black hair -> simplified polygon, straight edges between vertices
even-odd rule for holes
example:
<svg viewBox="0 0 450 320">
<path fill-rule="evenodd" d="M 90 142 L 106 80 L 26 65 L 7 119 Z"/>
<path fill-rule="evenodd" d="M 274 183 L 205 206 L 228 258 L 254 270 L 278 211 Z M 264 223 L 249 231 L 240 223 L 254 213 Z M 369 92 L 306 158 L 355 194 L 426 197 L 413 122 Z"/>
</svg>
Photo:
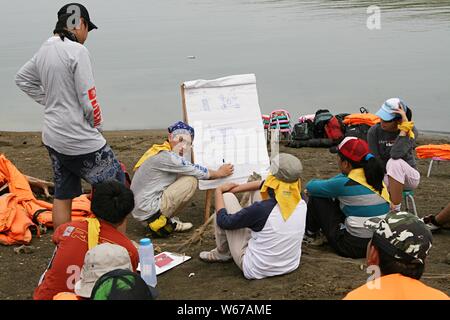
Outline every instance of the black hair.
<svg viewBox="0 0 450 320">
<path fill-rule="evenodd" d="M 412 111 L 410 107 L 407 107 L 406 111 L 405 111 L 407 119 L 409 120 L 407 121 L 411 121 L 412 119 Z M 392 121 L 396 120 L 397 121 L 401 121 L 402 119 L 401 115 L 397 114 L 393 120 Z"/>
<path fill-rule="evenodd" d="M 93 186 L 93 193 L 91 207 L 92 212 L 99 218 L 104 220 L 113 224 L 121 223 L 134 208 L 134 197 L 133 192 L 122 184 L 116 181 L 109 181 L 103 183 L 97 184 Z"/>
<path fill-rule="evenodd" d="M 380 160 L 374 157 L 372 157 L 368 160 L 363 159 L 361 162 L 355 162 L 349 159 L 343 155 L 339 152 L 339 157 L 340 155 L 341 160 L 345 160 L 351 164 L 353 168 L 363 168 L 365 176 L 367 183 L 373 187 L 377 191 L 381 194 L 383 187 L 383 181 L 385 173 L 383 166 Z"/>
<path fill-rule="evenodd" d="M 67 29 L 67 23 L 68 19 L 72 16 L 72 13 L 67 13 L 65 14 L 64 14 L 59 17 L 54 30 L 53 29 L 53 34 L 58 34 L 62 41 L 66 38 L 73 41 L 78 42 L 78 40 L 76 37 L 76 35 Z M 83 23 L 87 26 L 87 22 L 83 19 Z"/>
<path fill-rule="evenodd" d="M 408 107 L 406 111 L 406 115 L 409 122 L 410 121 L 412 120 L 412 112 L 411 108 Z"/>
<path fill-rule="evenodd" d="M 390 255 L 385 252 L 375 244 L 372 241 L 372 245 L 378 250 L 379 256 L 379 266 L 380 270 L 383 275 L 387 275 L 394 274 L 398 273 L 404 276 L 412 278 L 419 280 L 423 274 L 424 270 L 424 264 L 414 263 L 410 263 L 403 261 L 397 259 L 391 255 Z"/>
</svg>

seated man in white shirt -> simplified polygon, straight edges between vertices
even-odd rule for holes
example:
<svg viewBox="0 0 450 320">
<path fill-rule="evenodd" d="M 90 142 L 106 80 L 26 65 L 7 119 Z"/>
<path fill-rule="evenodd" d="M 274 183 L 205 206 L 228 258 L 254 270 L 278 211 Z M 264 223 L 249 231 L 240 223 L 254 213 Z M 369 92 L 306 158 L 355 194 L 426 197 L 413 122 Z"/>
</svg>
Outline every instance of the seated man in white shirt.
<svg viewBox="0 0 450 320">
<path fill-rule="evenodd" d="M 300 174 L 302 170 L 300 159 L 288 154 L 281 154 L 272 161 L 270 174 L 265 181 L 250 182 L 242 185 L 230 184 L 225 184 L 215 190 L 216 222 L 215 226 L 216 248 L 210 251 L 204 251 L 200 253 L 200 259 L 209 262 L 225 262 L 232 259 L 241 270 L 247 279 L 257 279 L 290 273 L 299 267 L 301 252 L 301 246 L 305 230 L 305 223 L 307 207 L 305 201 L 301 199 Z M 234 193 L 254 191 L 251 197 L 249 206 L 242 209 Z"/>
</svg>

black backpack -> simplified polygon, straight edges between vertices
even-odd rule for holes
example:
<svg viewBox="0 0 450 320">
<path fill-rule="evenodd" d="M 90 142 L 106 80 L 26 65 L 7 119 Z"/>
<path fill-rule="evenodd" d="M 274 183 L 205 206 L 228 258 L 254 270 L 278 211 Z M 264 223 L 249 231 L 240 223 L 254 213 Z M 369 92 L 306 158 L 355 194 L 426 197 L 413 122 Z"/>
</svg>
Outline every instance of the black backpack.
<svg viewBox="0 0 450 320">
<path fill-rule="evenodd" d="M 327 109 L 321 109 L 316 112 L 314 122 L 314 138 L 326 138 L 325 131 L 325 126 L 328 122 L 333 116 Z"/>
<path fill-rule="evenodd" d="M 292 136 L 294 140 L 308 140 L 314 138 L 314 124 L 311 120 L 307 120 L 304 122 L 295 124 L 293 129 Z"/>
<path fill-rule="evenodd" d="M 363 140 L 367 141 L 367 136 L 368 132 L 371 127 L 369 125 L 365 124 L 359 124 L 357 125 L 351 125 L 346 127 L 345 130 L 345 136 L 356 137 Z M 361 107 L 360 110 L 361 113 L 369 113 L 369 112 L 365 107 Z"/>
<path fill-rule="evenodd" d="M 369 125 L 365 124 L 360 124 L 356 125 L 346 126 L 345 136 L 348 137 L 356 137 L 364 140 L 367 141 L 367 136 L 368 132 L 371 127 Z"/>
</svg>

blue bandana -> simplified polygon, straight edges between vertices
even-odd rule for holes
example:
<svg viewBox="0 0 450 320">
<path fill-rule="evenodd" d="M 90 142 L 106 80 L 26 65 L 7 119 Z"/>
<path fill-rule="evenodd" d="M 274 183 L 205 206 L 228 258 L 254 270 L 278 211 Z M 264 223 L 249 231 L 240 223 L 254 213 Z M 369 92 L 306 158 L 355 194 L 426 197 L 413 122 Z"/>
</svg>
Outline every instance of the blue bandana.
<svg viewBox="0 0 450 320">
<path fill-rule="evenodd" d="M 176 131 L 183 131 L 190 134 L 193 140 L 194 138 L 194 128 L 181 121 L 179 121 L 172 125 L 173 126 L 168 127 L 168 131 L 169 133 L 173 133 Z"/>
</svg>

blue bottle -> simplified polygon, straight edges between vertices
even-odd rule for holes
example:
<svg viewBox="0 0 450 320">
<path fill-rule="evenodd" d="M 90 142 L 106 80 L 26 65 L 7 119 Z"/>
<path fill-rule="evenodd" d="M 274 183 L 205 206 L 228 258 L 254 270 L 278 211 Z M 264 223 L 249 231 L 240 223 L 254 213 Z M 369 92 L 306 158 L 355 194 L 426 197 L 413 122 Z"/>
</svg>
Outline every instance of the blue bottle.
<svg viewBox="0 0 450 320">
<path fill-rule="evenodd" d="M 155 288 L 157 284 L 156 270 L 155 266 L 154 251 L 153 244 L 149 238 L 144 238 L 140 240 L 140 245 L 138 250 L 139 254 L 140 266 L 140 274 L 141 276 L 148 286 Z"/>
</svg>

